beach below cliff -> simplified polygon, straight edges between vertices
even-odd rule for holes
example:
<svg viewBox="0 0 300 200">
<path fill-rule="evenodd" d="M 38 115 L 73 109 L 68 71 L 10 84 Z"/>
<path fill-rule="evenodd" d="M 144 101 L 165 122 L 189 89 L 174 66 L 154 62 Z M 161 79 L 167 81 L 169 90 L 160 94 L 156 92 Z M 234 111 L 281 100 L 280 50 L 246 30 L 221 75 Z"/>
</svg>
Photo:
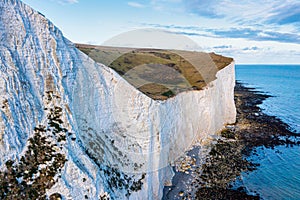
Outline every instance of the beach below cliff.
<svg viewBox="0 0 300 200">
<path fill-rule="evenodd" d="M 274 149 L 274 147 L 281 145 L 289 146 L 300 145 L 299 135 L 291 131 L 288 125 L 276 117 L 264 114 L 259 105 L 266 99 L 271 96 L 261 93 L 252 88 L 246 87 L 237 81 L 235 89 L 235 100 L 237 111 L 237 120 L 235 124 L 229 125 L 222 131 L 220 137 L 216 137 L 209 148 L 209 154 L 203 159 L 198 156 L 202 147 L 196 146 L 189 151 L 181 160 L 180 164 L 174 165 L 175 175 L 172 181 L 172 185 L 164 187 L 164 195 L 163 199 L 259 199 L 261 198 L 256 191 L 249 191 L 241 184 L 236 184 L 239 180 L 242 173 L 249 173 L 255 170 L 260 166 L 259 162 L 254 162 L 249 159 L 250 155 L 256 154 L 258 147 Z"/>
</svg>

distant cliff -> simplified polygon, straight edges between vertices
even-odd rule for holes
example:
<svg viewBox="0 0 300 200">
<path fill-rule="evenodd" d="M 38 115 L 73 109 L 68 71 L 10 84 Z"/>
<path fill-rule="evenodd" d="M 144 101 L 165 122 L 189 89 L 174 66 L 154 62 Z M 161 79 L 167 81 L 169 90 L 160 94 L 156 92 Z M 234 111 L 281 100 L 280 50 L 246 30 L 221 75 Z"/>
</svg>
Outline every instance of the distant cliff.
<svg viewBox="0 0 300 200">
<path fill-rule="evenodd" d="M 155 100 L 143 94 L 111 68 L 97 63 L 76 48 L 74 44 L 67 40 L 55 26 L 43 16 L 18 0 L 1 0 L 0 5 L 0 166 L 0 199 L 12 199 L 17 198 L 34 199 L 38 197 L 72 199 L 125 199 L 161 199 L 164 184 L 170 182 L 173 173 L 169 163 L 173 161 L 192 144 L 196 142 L 206 142 L 207 137 L 220 131 L 225 124 L 235 122 L 235 110 L 233 92 L 235 80 L 234 71 L 234 62 L 216 72 L 215 79 L 207 83 L 202 90 L 192 90 L 180 93 L 173 97 L 164 101 Z"/>
</svg>

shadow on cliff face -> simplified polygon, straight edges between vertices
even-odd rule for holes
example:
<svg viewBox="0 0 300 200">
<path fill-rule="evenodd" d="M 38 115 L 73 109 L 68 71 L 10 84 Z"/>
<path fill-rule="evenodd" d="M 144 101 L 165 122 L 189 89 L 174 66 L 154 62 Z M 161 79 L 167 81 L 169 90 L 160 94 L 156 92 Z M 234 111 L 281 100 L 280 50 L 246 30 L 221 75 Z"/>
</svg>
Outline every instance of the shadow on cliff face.
<svg viewBox="0 0 300 200">
<path fill-rule="evenodd" d="M 273 148 L 278 145 L 284 145 L 289 146 L 296 145 L 300 145 L 300 142 L 296 140 L 300 135 L 290 131 L 289 126 L 276 117 L 264 114 L 258 106 L 267 98 L 271 96 L 259 93 L 252 88 L 247 88 L 237 82 L 235 89 L 235 101 L 237 109 L 237 120 L 236 124 L 227 126 L 221 133 L 221 138 L 217 139 L 215 145 L 212 146 L 209 154 L 206 158 L 204 164 L 189 172 L 193 174 L 192 181 L 186 181 L 186 176 L 177 171 L 173 180 L 176 180 L 176 184 L 171 187 L 165 187 L 164 199 L 260 199 L 259 194 L 254 193 L 249 194 L 245 187 L 233 188 L 232 183 L 237 180 L 242 173 L 248 173 L 256 169 L 259 164 L 246 160 L 250 153 L 255 153 L 255 148 L 262 146 L 269 148 Z"/>
</svg>

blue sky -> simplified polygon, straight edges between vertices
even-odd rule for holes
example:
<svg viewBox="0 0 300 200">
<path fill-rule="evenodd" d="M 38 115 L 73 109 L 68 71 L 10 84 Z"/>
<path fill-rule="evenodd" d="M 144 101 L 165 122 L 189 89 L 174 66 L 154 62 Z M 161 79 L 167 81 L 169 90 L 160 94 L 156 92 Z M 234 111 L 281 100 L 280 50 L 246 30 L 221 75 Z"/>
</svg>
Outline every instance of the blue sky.
<svg viewBox="0 0 300 200">
<path fill-rule="evenodd" d="M 276 64 L 285 63 L 300 63 L 300 0 L 243 0 L 133 0 L 126 1 L 114 0 L 24 0 L 22 1 L 44 14 L 48 18 L 63 31 L 64 35 L 73 42 L 100 44 L 114 36 L 124 32 L 141 28 L 157 28 L 175 32 L 179 34 L 187 36 L 198 43 L 204 51 L 212 51 L 229 56 L 234 57 L 237 63 L 272 63 Z"/>
</svg>

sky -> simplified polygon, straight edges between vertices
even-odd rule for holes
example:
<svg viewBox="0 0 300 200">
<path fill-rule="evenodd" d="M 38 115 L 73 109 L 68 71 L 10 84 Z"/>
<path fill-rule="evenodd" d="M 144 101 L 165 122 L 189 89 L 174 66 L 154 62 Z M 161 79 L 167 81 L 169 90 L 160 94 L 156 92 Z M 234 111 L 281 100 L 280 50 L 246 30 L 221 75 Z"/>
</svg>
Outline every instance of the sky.
<svg viewBox="0 0 300 200">
<path fill-rule="evenodd" d="M 119 34 L 137 29 L 150 28 L 160 29 L 173 32 L 180 35 L 187 36 L 198 44 L 203 51 L 214 52 L 227 56 L 233 57 L 237 64 L 300 64 L 300 0 L 131 0 L 127 1 L 117 0 L 24 0 L 22 1 L 42 13 L 54 23 L 57 27 L 61 29 L 65 37 L 73 42 L 80 43 L 96 44 L 100 45 L 104 42 Z"/>
</svg>

